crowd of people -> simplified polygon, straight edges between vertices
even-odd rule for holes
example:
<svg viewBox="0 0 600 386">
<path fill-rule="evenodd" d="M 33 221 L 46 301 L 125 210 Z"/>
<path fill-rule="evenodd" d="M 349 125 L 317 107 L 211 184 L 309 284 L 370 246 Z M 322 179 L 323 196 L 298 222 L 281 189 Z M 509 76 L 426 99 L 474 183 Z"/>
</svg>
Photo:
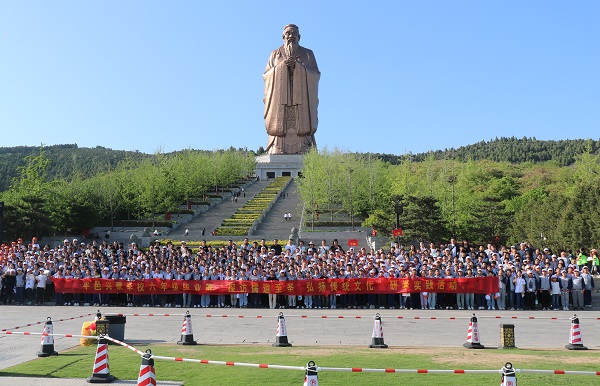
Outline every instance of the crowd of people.
<svg viewBox="0 0 600 386">
<path fill-rule="evenodd" d="M 509 246 L 474 246 L 465 241 L 458 243 L 454 238 L 446 243 L 410 245 L 394 244 L 376 251 L 352 246 L 346 250 L 335 239 L 331 245 L 324 239 L 319 244 L 289 241 L 281 245 L 278 240 L 251 242 L 246 238 L 238 245 L 231 240 L 218 247 L 209 246 L 204 240 L 197 250 L 188 247 L 186 243 L 161 245 L 158 240 L 146 250 L 139 249 L 137 245 L 95 240 L 89 243 L 66 239 L 58 246 L 40 245 L 35 237 L 27 244 L 22 239 L 0 246 L 2 288 L 1 299 L 4 304 L 39 305 L 52 300 L 56 305 L 85 306 L 130 306 L 190 308 L 223 307 L 290 308 L 379 308 L 413 309 L 584 310 L 592 307 L 592 291 L 595 287 L 593 275 L 598 273 L 599 260 L 597 250 L 560 251 L 556 254 L 548 248 L 536 249 L 527 243 Z M 498 278 L 498 292 L 485 294 L 420 292 L 415 293 L 363 294 L 338 294 L 306 296 L 266 294 L 200 295 L 184 293 L 167 295 L 93 294 L 72 294 L 54 293 L 53 278 L 77 279 L 92 278 L 139 280 L 158 278 L 166 280 L 272 280 L 283 281 L 330 278 L 473 278 L 491 275 Z"/>
</svg>

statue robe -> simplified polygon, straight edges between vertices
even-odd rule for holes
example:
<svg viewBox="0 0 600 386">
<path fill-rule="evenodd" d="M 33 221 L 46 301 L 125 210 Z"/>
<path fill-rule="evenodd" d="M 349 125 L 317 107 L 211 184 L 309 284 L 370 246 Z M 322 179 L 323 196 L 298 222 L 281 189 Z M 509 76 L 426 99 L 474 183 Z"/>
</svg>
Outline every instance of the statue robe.
<svg viewBox="0 0 600 386">
<path fill-rule="evenodd" d="M 272 52 L 263 76 L 265 84 L 264 100 L 264 116 L 266 129 L 269 139 L 267 154 L 288 154 L 303 153 L 310 147 L 316 145 L 314 138 L 318 123 L 317 109 L 318 105 L 318 84 L 320 73 L 313 52 L 299 45 L 296 55 L 297 60 L 293 70 L 285 64 L 286 55 L 285 46 L 280 47 Z"/>
</svg>

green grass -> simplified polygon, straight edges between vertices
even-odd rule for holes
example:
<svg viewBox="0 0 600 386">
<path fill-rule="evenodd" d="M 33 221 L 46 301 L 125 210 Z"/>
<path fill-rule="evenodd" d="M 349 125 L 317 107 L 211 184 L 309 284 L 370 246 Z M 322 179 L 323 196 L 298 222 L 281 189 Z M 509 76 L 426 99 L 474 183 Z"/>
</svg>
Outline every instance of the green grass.
<svg viewBox="0 0 600 386">
<path fill-rule="evenodd" d="M 462 348 L 392 348 L 385 350 L 360 347 L 305 347 L 275 348 L 263 345 L 245 346 L 238 345 L 232 346 L 200 345 L 194 346 L 158 345 L 147 346 L 139 345 L 137 349 L 144 350 L 149 348 L 157 355 L 200 359 L 302 366 L 312 359 L 318 366 L 331 367 L 351 367 L 429 369 L 499 369 L 509 360 L 516 368 L 533 369 L 555 369 L 600 371 L 600 352 L 590 351 L 495 350 L 469 350 Z M 157 380 L 183 381 L 186 385 L 301 385 L 305 373 L 298 371 L 221 366 L 156 360 L 155 365 Z M 421 385 L 492 385 L 500 383 L 500 375 L 467 375 L 391 374 L 319 372 L 319 384 L 324 386 L 337 385 Z M 57 357 L 41 358 L 3 370 L 1 376 L 20 376 L 74 378 L 86 378 L 91 375 L 96 346 L 90 347 L 79 347 L 61 352 Z M 110 346 L 109 351 L 111 374 L 120 379 L 137 379 L 141 358 L 129 349 L 118 346 Z M 518 374 L 519 386 L 534 385 L 596 385 L 600 383 L 600 376 Z"/>
</svg>

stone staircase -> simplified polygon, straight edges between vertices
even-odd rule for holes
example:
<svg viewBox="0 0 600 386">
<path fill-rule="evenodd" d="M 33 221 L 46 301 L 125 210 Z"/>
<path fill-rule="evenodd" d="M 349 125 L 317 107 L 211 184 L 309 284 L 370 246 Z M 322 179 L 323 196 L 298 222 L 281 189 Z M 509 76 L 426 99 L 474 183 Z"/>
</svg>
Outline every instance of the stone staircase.
<svg viewBox="0 0 600 386">
<path fill-rule="evenodd" d="M 207 211 L 199 215 L 186 224 L 182 224 L 179 228 L 170 232 L 168 236 L 162 238 L 189 240 L 219 240 L 232 238 L 232 236 L 211 236 L 212 230 L 218 228 L 223 220 L 230 217 L 235 211 L 246 203 L 250 199 L 265 188 L 271 181 L 264 180 L 255 182 L 245 188 L 245 198 L 243 194 L 238 198 L 237 202 L 233 202 L 230 197 L 224 200 L 224 201 L 212 207 Z M 185 229 L 189 229 L 189 236 L 184 236 Z M 201 233 L 203 229 L 207 229 L 203 237 Z M 238 235 L 235 239 L 240 239 Z"/>
<path fill-rule="evenodd" d="M 250 238 L 253 239 L 260 239 L 264 238 L 269 242 L 276 238 L 280 240 L 287 240 L 291 232 L 291 228 L 295 227 L 299 230 L 302 211 L 302 203 L 297 193 L 297 184 L 293 179 L 283 192 L 284 196 L 280 196 Z M 284 221 L 284 214 L 291 211 L 291 221 Z"/>
</svg>

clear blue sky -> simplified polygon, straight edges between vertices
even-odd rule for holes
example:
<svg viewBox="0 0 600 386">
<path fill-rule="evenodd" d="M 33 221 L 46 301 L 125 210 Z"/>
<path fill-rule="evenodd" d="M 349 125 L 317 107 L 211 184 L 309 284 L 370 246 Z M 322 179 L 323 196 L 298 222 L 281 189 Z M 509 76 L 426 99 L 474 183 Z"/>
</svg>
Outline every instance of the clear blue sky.
<svg viewBox="0 0 600 386">
<path fill-rule="evenodd" d="M 0 146 L 77 143 L 80 147 L 100 146 L 151 153 L 161 147 L 165 152 L 188 148 L 207 149 L 267 146 L 262 112 L 263 74 L 270 51 L 280 46 L 283 25 L 294 22 L 301 28 L 301 45 L 313 49 L 321 72 L 318 145 L 362 152 L 413 153 L 465 145 L 498 136 L 535 137 L 539 139 L 600 138 L 600 1 L 293 1 L 0 1 Z"/>
</svg>

